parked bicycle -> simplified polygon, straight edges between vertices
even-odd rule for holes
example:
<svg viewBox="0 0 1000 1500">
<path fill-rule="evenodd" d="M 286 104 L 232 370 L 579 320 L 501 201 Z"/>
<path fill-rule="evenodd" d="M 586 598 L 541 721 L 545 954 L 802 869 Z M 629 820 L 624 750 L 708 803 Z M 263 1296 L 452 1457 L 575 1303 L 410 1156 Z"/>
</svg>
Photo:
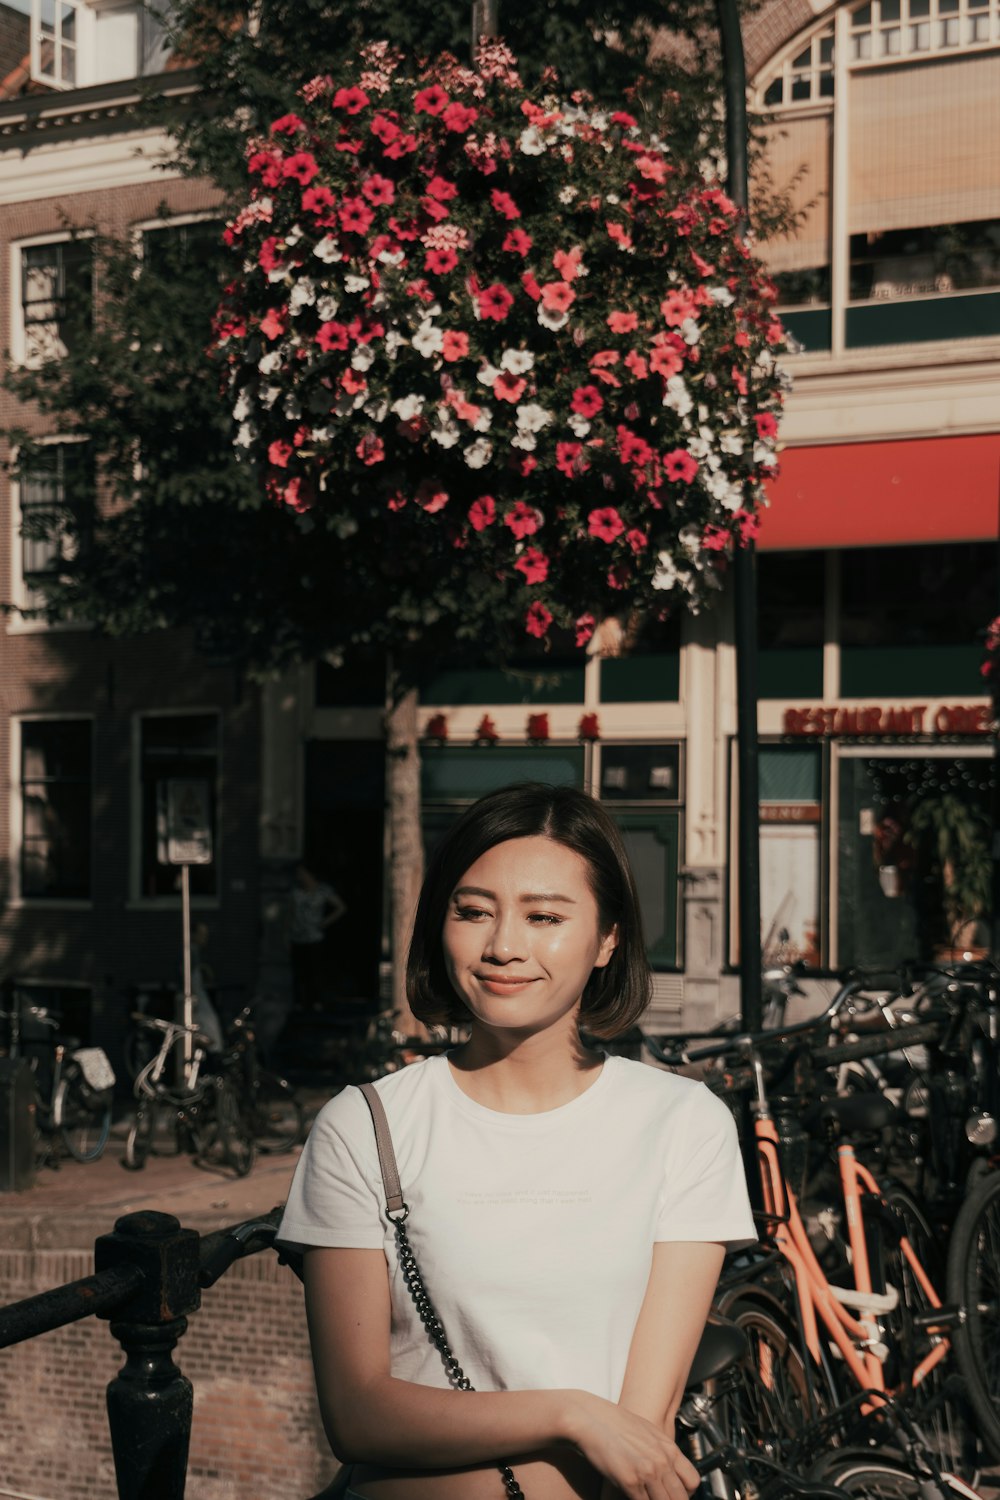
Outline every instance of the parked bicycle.
<svg viewBox="0 0 1000 1500">
<path fill-rule="evenodd" d="M 8 1055 L 13 1059 L 26 1058 L 34 1074 L 36 1153 L 42 1162 L 57 1166 L 59 1142 L 73 1158 L 84 1163 L 100 1158 L 109 1138 L 112 1116 L 112 1092 L 116 1077 L 105 1052 L 100 1047 L 82 1047 L 75 1039 L 59 1036 L 61 1020 L 46 1007 L 28 1003 L 26 990 L 14 985 L 9 993 L 9 1010 L 0 1010 L 0 1019 L 8 1023 Z"/>
<path fill-rule="evenodd" d="M 262 1151 L 276 1153 L 289 1151 L 302 1140 L 304 1133 L 304 1111 L 293 1087 L 285 1077 L 261 1066 L 256 1039 L 256 1029 L 251 1007 L 246 1007 L 227 1028 L 227 1047 L 221 1058 L 221 1066 L 228 1083 L 235 1092 L 246 1129 Z"/>
<path fill-rule="evenodd" d="M 137 1104 L 135 1117 L 126 1139 L 123 1165 L 132 1170 L 143 1168 L 150 1153 L 171 1154 L 187 1149 L 200 1164 L 229 1166 L 240 1177 L 250 1172 L 256 1156 L 256 1144 L 245 1123 L 236 1093 L 223 1071 L 202 1071 L 206 1055 L 203 1038 L 197 1028 L 140 1014 L 132 1019 L 162 1036 L 158 1050 L 137 1076 L 134 1088 Z M 183 1064 L 178 1082 L 167 1081 L 189 1034 L 195 1043 L 190 1061 Z"/>
</svg>

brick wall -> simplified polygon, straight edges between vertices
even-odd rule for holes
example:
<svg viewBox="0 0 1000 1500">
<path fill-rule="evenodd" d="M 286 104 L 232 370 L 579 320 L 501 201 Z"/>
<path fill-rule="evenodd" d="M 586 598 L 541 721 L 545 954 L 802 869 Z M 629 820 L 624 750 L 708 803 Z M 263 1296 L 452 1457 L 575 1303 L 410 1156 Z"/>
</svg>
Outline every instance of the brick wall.
<svg viewBox="0 0 1000 1500">
<path fill-rule="evenodd" d="M 194 1387 L 194 1414 L 186 1500 L 307 1500 L 328 1483 L 337 1465 L 329 1453 L 316 1405 L 300 1283 L 269 1253 L 237 1263 L 203 1298 L 175 1352 L 175 1361 Z M 105 1389 L 124 1359 L 105 1322 L 92 1318 L 0 1353 L 0 1489 L 48 1500 L 113 1500 L 117 1493 L 105 1409 Z M 0 1305 L 93 1272 L 92 1254 L 73 1251 L 0 1251 Z"/>
<path fill-rule="evenodd" d="M 0 80 L 4 79 L 10 72 L 21 64 L 29 50 L 30 38 L 29 17 L 7 5 L 0 4 Z"/>
</svg>

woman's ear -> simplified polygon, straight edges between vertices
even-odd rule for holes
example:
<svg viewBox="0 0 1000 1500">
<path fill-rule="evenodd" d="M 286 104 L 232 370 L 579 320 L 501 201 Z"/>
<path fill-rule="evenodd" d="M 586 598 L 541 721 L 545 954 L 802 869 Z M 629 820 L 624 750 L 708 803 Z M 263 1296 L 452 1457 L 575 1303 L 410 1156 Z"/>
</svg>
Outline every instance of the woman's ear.
<svg viewBox="0 0 1000 1500">
<path fill-rule="evenodd" d="M 619 930 L 618 925 L 614 924 L 607 934 L 601 940 L 598 955 L 594 964 L 594 968 L 605 967 L 609 963 L 618 945 Z"/>
</svg>

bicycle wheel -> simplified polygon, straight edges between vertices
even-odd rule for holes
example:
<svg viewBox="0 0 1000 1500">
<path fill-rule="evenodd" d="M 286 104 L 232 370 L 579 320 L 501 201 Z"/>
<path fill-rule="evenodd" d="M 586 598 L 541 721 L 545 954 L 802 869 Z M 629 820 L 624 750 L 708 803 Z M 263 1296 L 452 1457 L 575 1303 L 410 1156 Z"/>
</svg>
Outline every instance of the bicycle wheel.
<svg viewBox="0 0 1000 1500">
<path fill-rule="evenodd" d="M 144 1167 L 152 1146 L 157 1120 L 157 1107 L 154 1101 L 146 1101 L 138 1106 L 133 1122 L 127 1134 L 122 1164 L 127 1170 L 138 1170 Z"/>
<path fill-rule="evenodd" d="M 112 1111 L 109 1093 L 103 1106 L 88 1098 L 84 1091 L 84 1086 L 78 1074 L 72 1072 L 60 1079 L 53 1103 L 53 1119 L 59 1128 L 62 1139 L 71 1156 L 82 1163 L 98 1159 L 105 1149 L 110 1133 Z"/>
<path fill-rule="evenodd" d="M 769 1460 L 781 1462 L 789 1449 L 802 1438 L 803 1428 L 810 1424 L 809 1380 L 792 1324 L 761 1303 L 738 1295 L 721 1308 L 723 1315 L 743 1329 L 748 1341 L 748 1353 L 736 1368 L 717 1382 L 709 1382 L 705 1393 L 716 1402 L 715 1417 L 727 1440 L 750 1454 L 756 1449 Z"/>
<path fill-rule="evenodd" d="M 304 1131 L 304 1114 L 302 1106 L 289 1082 L 278 1075 L 262 1071 L 256 1081 L 252 1110 L 248 1123 L 260 1149 L 268 1153 L 280 1153 L 292 1149 L 302 1138 Z"/>
<path fill-rule="evenodd" d="M 938 1486 L 929 1476 L 921 1477 L 907 1469 L 903 1464 L 867 1451 L 852 1453 L 843 1451 L 826 1455 L 810 1472 L 809 1478 L 862 1500 L 926 1500 L 938 1490 L 943 1496 L 967 1495 L 966 1489 L 953 1486 L 945 1476 Z"/>
<path fill-rule="evenodd" d="M 215 1111 L 217 1134 L 216 1144 L 222 1159 L 233 1168 L 237 1176 L 242 1177 L 250 1173 L 256 1157 L 256 1146 L 253 1138 L 248 1132 L 240 1111 L 236 1096 L 224 1080 L 220 1079 L 216 1081 L 215 1100 Z"/>
<path fill-rule="evenodd" d="M 933 1307 L 900 1246 L 890 1235 L 880 1234 L 879 1243 L 884 1284 L 899 1291 L 899 1305 L 881 1320 L 891 1339 L 891 1362 L 887 1367 L 887 1382 L 897 1390 L 937 1466 L 971 1480 L 980 1471 L 984 1457 L 983 1446 L 971 1404 L 965 1398 L 965 1384 L 955 1378 L 954 1348 L 916 1385 L 912 1384 L 918 1366 L 935 1346 L 936 1338 L 921 1328 L 918 1320 Z M 917 1257 L 939 1295 L 945 1285 L 941 1256 L 933 1229 L 918 1204 L 904 1188 L 892 1183 L 883 1192 L 884 1199 L 897 1216 Z"/>
<path fill-rule="evenodd" d="M 965 1379 L 968 1395 L 985 1441 L 994 1459 L 1000 1459 L 1000 1172 L 992 1172 L 980 1179 L 967 1197 L 957 1217 L 948 1250 L 947 1299 L 966 1309 L 966 1320 L 954 1331 L 953 1342 L 957 1365 Z"/>
</svg>

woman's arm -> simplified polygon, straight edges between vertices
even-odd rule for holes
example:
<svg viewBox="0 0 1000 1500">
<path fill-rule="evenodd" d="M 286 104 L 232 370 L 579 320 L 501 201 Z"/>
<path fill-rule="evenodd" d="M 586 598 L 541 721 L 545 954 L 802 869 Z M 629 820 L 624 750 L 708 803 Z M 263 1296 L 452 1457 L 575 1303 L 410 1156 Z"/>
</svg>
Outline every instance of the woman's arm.
<svg viewBox="0 0 1000 1500">
<path fill-rule="evenodd" d="M 306 1252 L 304 1270 L 306 1305 L 320 1408 L 330 1445 L 342 1461 L 364 1461 L 396 1468 L 455 1468 L 488 1464 L 568 1443 L 582 1451 L 591 1464 L 632 1500 L 685 1500 L 695 1475 L 659 1426 L 626 1408 L 580 1390 L 554 1390 L 490 1393 L 467 1393 L 418 1385 L 391 1377 L 389 1357 L 390 1303 L 385 1261 L 382 1251 L 314 1248 Z M 677 1478 L 686 1469 L 689 1483 Z"/>
</svg>

